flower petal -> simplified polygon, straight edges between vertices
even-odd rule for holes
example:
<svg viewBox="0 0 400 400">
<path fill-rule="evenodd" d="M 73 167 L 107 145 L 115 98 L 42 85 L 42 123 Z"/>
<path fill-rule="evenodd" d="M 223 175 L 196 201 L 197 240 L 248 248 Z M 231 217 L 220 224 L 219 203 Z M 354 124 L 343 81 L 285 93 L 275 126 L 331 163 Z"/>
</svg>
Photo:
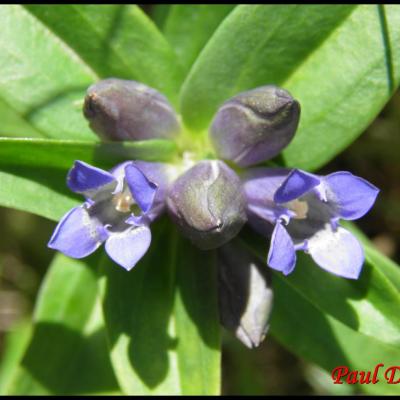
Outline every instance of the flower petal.
<svg viewBox="0 0 400 400">
<path fill-rule="evenodd" d="M 132 164 L 130 164 L 125 167 L 125 174 L 128 185 L 133 197 L 143 212 L 146 213 L 150 210 L 153 204 L 155 195 L 157 190 L 157 185 L 147 179 L 147 177 L 143 174 L 139 168 Z"/>
<path fill-rule="evenodd" d="M 121 233 L 112 233 L 106 241 L 105 246 L 106 251 L 110 258 L 127 270 L 131 270 L 147 251 L 150 245 L 151 239 L 151 231 L 147 226 L 143 225 L 128 229 Z"/>
<path fill-rule="evenodd" d="M 291 170 L 282 168 L 250 168 L 239 173 L 243 183 L 243 191 L 249 204 L 257 204 L 262 206 L 267 205 L 269 206 L 273 204 L 274 196 L 276 191 L 286 179 Z"/>
<path fill-rule="evenodd" d="M 295 266 L 296 262 L 296 257 L 294 244 L 290 236 L 285 228 L 282 224 L 278 222 L 275 226 L 271 239 L 271 243 L 268 255 L 268 260 L 267 262 L 270 267 L 276 270 L 283 272 L 284 275 L 287 275 L 292 272 Z"/>
<path fill-rule="evenodd" d="M 48 247 L 59 251 L 73 258 L 83 258 L 95 251 L 105 239 L 103 227 L 90 217 L 87 210 L 83 205 L 72 209 L 61 219 L 54 232 L 48 244 Z"/>
<path fill-rule="evenodd" d="M 107 185 L 116 182 L 115 178 L 108 172 L 98 168 L 92 166 L 84 162 L 80 161 L 75 161 L 74 165 L 69 172 L 67 178 L 67 184 L 70 189 L 75 192 L 83 194 L 88 197 L 93 196 L 98 191 Z"/>
<path fill-rule="evenodd" d="M 327 176 L 324 180 L 328 187 L 327 193 L 328 197 L 328 201 L 334 202 L 338 210 L 339 216 L 344 219 L 351 220 L 358 219 L 368 212 L 374 203 L 379 192 L 379 189 L 367 181 L 348 172 L 337 172 Z"/>
<path fill-rule="evenodd" d="M 314 235 L 308 242 L 308 251 L 315 262 L 322 268 L 332 273 L 346 278 L 355 279 L 359 277 L 364 260 L 364 252 L 362 247 L 358 240 L 349 232 L 345 229 L 339 226 L 335 232 L 329 224 L 326 224 L 325 228 Z"/>
<path fill-rule="evenodd" d="M 275 203 L 285 203 L 296 199 L 309 191 L 313 188 L 321 183 L 321 180 L 315 175 L 296 169 L 293 169 L 290 173 L 286 179 L 275 193 L 274 198 Z"/>
</svg>

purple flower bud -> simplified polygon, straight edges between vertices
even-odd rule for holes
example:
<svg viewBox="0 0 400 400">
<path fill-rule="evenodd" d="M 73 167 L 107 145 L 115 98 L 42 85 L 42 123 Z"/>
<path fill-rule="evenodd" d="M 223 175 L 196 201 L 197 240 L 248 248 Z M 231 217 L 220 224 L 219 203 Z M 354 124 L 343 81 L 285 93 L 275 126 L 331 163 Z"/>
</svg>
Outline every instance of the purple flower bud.
<svg viewBox="0 0 400 400">
<path fill-rule="evenodd" d="M 300 114 L 300 105 L 287 91 L 272 85 L 267 85 L 241 93 L 225 102 L 219 109 L 215 116 L 210 129 L 210 136 L 219 157 L 233 161 L 240 166 L 249 166 L 270 159 L 278 154 L 292 140 L 298 125 Z"/>
<path fill-rule="evenodd" d="M 156 138 L 172 138 L 181 130 L 177 115 L 165 96 L 154 89 L 135 81 L 110 78 L 101 81 L 89 87 L 85 100 L 83 111 L 84 115 L 89 121 L 91 129 L 104 139 L 120 141 L 125 140 L 144 140 Z"/>
<path fill-rule="evenodd" d="M 196 245 L 201 249 L 206 250 L 219 247 L 236 236 L 246 221 L 245 202 L 242 190 L 241 181 L 234 171 L 221 161 L 217 160 L 204 160 L 195 165 L 178 178 L 171 187 L 167 196 L 167 206 L 171 217 L 185 235 Z"/>
<path fill-rule="evenodd" d="M 273 292 L 271 286 L 271 276 L 270 271 L 244 248 L 239 242 L 233 241 L 218 249 L 218 290 L 220 321 L 225 328 L 234 332 L 237 338 L 245 345 L 250 348 L 256 347 L 264 340 L 269 327 L 269 320 L 272 309 L 273 299 Z"/>
</svg>

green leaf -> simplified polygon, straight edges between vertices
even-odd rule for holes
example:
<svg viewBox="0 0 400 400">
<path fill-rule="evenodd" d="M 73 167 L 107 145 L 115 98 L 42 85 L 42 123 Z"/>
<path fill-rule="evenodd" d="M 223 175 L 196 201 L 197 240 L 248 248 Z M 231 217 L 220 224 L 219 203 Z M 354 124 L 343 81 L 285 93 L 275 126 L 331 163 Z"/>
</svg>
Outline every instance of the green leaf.
<svg viewBox="0 0 400 400">
<path fill-rule="evenodd" d="M 298 259 L 295 271 L 286 277 L 279 273 L 274 273 L 273 285 L 275 294 L 275 301 L 271 327 L 273 335 L 295 353 L 312 361 L 329 371 L 340 365 L 346 365 L 353 369 L 367 370 L 382 361 L 387 366 L 396 365 L 394 360 L 400 356 L 400 319 L 397 310 L 400 306 L 400 292 L 381 270 L 381 266 L 369 257 L 371 249 L 365 244 L 367 258 L 359 280 L 349 280 L 332 275 L 316 266 L 308 255 L 298 253 Z M 260 257 L 266 258 L 267 244 L 247 233 L 244 238 L 252 250 Z M 391 394 L 391 388 L 385 383 L 380 383 L 379 388 Z M 378 390 L 369 386 L 363 389 L 377 394 Z"/>
<path fill-rule="evenodd" d="M 32 336 L 33 327 L 29 321 L 25 320 L 18 322 L 7 334 L 3 345 L 0 369 L 0 394 L 5 394 L 14 377 L 18 370 L 20 363 Z"/>
<path fill-rule="evenodd" d="M 295 97 L 299 98 L 303 111 L 298 133 L 283 155 L 286 165 L 314 169 L 324 164 L 354 141 L 376 117 L 399 84 L 400 76 L 400 5 L 364 5 L 358 7 L 327 42 L 291 76 L 286 85 Z"/>
<path fill-rule="evenodd" d="M 110 77 L 115 77 L 138 80 L 159 90 L 174 102 L 177 97 L 181 78 L 181 72 L 174 53 L 165 39 L 160 33 L 152 22 L 137 5 L 74 5 L 26 5 L 25 7 L 55 35 L 65 43 L 101 78 Z"/>
<path fill-rule="evenodd" d="M 181 110 L 186 124 L 195 130 L 205 130 L 220 103 L 239 92 L 266 84 L 277 84 L 287 89 L 300 101 L 302 112 L 299 129 L 294 140 L 283 153 L 286 165 L 309 169 L 320 167 L 354 140 L 366 127 L 381 109 L 399 83 L 400 73 L 400 6 L 394 5 L 379 6 L 375 5 L 299 5 L 295 6 L 277 5 L 240 5 L 223 22 L 206 46 L 193 66 L 181 90 Z"/>
<path fill-rule="evenodd" d="M 384 367 L 380 371 L 378 377 L 380 381 L 376 384 L 359 385 L 357 389 L 372 394 L 398 394 L 398 388 L 394 385 L 387 384 L 384 377 L 384 372 L 388 367 L 398 365 L 400 354 L 399 347 L 386 344 L 377 337 L 365 336 L 350 328 L 333 317 L 320 311 L 317 305 L 311 302 L 299 292 L 291 289 L 287 284 L 284 277 L 275 277 L 273 283 L 275 294 L 274 308 L 271 321 L 271 332 L 273 336 L 293 353 L 317 364 L 330 373 L 338 366 L 347 366 L 350 370 L 371 371 L 371 376 L 377 364 L 384 363 Z"/>
<path fill-rule="evenodd" d="M 216 271 L 213 262 L 213 253 L 201 253 L 186 242 L 177 237 L 176 232 L 167 232 L 166 220 L 152 225 L 153 238 L 151 246 L 147 254 L 132 271 L 127 272 L 120 267 L 105 260 L 101 268 L 101 284 L 103 296 L 103 306 L 111 352 L 111 358 L 120 386 L 125 394 L 161 394 L 165 395 L 182 394 L 219 394 L 220 374 L 219 325 L 216 310 Z"/>
<path fill-rule="evenodd" d="M 0 99 L 10 107 L 25 120 L 47 136 L 72 139 L 94 139 L 95 135 L 90 131 L 82 115 L 81 106 L 75 103 L 81 101 L 88 86 L 99 78 L 97 74 L 89 67 L 51 31 L 20 5 L 6 5 L 1 8 L 0 21 L 2 28 L 2 33 L 0 37 L 0 62 L 2 73 L 0 80 Z"/>
<path fill-rule="evenodd" d="M 163 31 L 165 36 L 175 51 L 178 59 L 182 65 L 184 73 L 186 74 L 207 42 L 224 18 L 231 12 L 235 5 L 231 4 L 203 5 L 199 4 L 193 5 L 188 4 L 180 5 L 171 5 L 166 19 L 163 24 Z"/>
<path fill-rule="evenodd" d="M 12 208 L 32 213 L 52 220 L 57 221 L 69 210 L 82 202 L 82 199 L 68 191 L 65 181 L 66 177 L 66 171 L 55 170 L 44 168 L 34 168 L 30 169 L 14 167 L 0 172 L 0 205 L 6 207 Z"/>
<path fill-rule="evenodd" d="M 119 392 L 108 356 L 100 304 L 97 299 L 97 285 L 96 272 L 94 266 L 98 260 L 98 256 L 92 257 L 86 262 L 71 259 L 59 254 L 55 259 L 43 282 L 34 315 L 34 326 L 28 347 L 17 371 L 4 389 L 4 394 L 20 395 L 25 394 L 115 394 Z"/>
<path fill-rule="evenodd" d="M 376 266 L 381 272 L 385 274 L 387 278 L 396 289 L 400 292 L 400 266 L 382 254 L 371 245 L 367 246 L 364 242 L 364 247 L 367 261 L 371 264 Z"/>
<path fill-rule="evenodd" d="M 44 139 L 10 139 L 0 138 L 0 205 L 30 212 L 50 219 L 57 220 L 71 208 L 82 202 L 82 197 L 74 194 L 67 188 L 66 183 L 67 170 L 72 167 L 74 160 L 81 160 L 106 169 L 110 168 L 121 162 L 131 159 L 139 159 L 147 161 L 165 161 L 175 155 L 175 146 L 173 142 L 162 140 L 151 140 L 138 142 L 108 143 L 48 140 Z"/>
<path fill-rule="evenodd" d="M 160 139 L 130 142 L 90 142 L 59 140 L 14 138 L 10 139 L 0 138 L 0 167 L 10 165 L 67 169 L 71 168 L 74 161 L 79 160 L 95 165 L 100 168 L 112 168 L 118 163 L 128 160 L 161 161 L 170 161 L 175 154 L 176 148 L 174 142 Z"/>
<path fill-rule="evenodd" d="M 181 390 L 182 394 L 195 395 L 219 395 L 221 383 L 220 364 L 220 327 L 217 309 L 217 268 L 214 252 L 202 252 L 180 236 L 177 239 L 175 259 L 176 265 L 176 290 L 174 308 L 174 333 L 178 340 L 177 353 L 179 367 Z"/>
<path fill-rule="evenodd" d="M 373 245 L 370 241 L 365 235 L 355 224 L 348 221 L 342 221 L 341 224 L 351 231 L 363 244 L 366 258 L 369 263 L 374 265 L 383 273 L 384 273 L 393 286 L 400 292 L 400 266 L 378 251 Z"/>
<path fill-rule="evenodd" d="M 170 4 L 152 4 L 151 7 L 150 11 L 150 15 L 153 21 L 162 32 L 165 22 L 167 18 L 172 5 Z"/>
<path fill-rule="evenodd" d="M 31 124 L 12 108 L 0 98 L 0 114 L 1 118 L 0 133 L 1 136 L 32 137 L 42 137 L 43 133 L 34 128 Z"/>
</svg>

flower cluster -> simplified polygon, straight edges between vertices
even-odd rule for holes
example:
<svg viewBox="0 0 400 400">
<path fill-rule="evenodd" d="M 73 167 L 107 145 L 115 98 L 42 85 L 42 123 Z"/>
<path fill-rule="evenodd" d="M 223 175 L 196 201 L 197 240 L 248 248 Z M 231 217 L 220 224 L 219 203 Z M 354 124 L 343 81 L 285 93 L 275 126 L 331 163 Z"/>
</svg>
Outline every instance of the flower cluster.
<svg viewBox="0 0 400 400">
<path fill-rule="evenodd" d="M 104 241 L 107 254 L 118 264 L 128 270 L 134 267 L 147 251 L 151 242 L 150 224 L 165 211 L 186 237 L 203 250 L 218 249 L 221 323 L 229 329 L 233 329 L 240 340 L 249 347 L 257 346 L 266 333 L 272 298 L 269 279 L 256 260 L 232 241 L 246 223 L 270 241 L 266 265 L 287 275 L 295 269 L 297 250 L 308 252 L 318 266 L 332 273 L 346 278 L 358 279 L 364 260 L 363 248 L 355 237 L 339 224 L 340 219 L 353 220 L 360 218 L 372 207 L 379 191 L 374 185 L 348 172 L 337 172 L 323 177 L 297 169 L 260 167 L 256 165 L 276 156 L 294 137 L 300 119 L 300 104 L 286 91 L 271 84 L 241 93 L 223 103 L 215 114 L 209 129 L 209 138 L 215 153 L 215 158 L 174 166 L 168 164 L 139 161 L 126 161 L 108 172 L 77 160 L 66 178 L 69 189 L 85 196 L 85 202 L 67 213 L 58 224 L 48 246 L 72 257 L 81 258 L 93 253 Z M 90 86 L 85 99 L 84 114 L 93 130 L 101 137 L 110 140 L 144 140 L 156 138 L 174 139 L 183 129 L 179 118 L 166 98 L 155 90 L 137 82 L 112 78 Z M 255 290 L 249 294 L 248 284 Z"/>
</svg>

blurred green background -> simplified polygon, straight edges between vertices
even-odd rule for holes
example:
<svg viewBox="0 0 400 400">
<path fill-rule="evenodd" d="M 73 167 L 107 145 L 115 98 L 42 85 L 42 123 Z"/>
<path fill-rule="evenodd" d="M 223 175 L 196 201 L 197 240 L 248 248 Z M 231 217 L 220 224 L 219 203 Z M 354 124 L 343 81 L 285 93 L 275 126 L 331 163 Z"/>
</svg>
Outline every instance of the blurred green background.
<svg viewBox="0 0 400 400">
<path fill-rule="evenodd" d="M 368 180 L 380 188 L 381 192 L 373 209 L 364 217 L 357 221 L 357 225 L 364 231 L 380 251 L 396 261 L 400 262 L 400 110 L 400 91 L 398 91 L 367 130 L 348 148 L 321 170 L 323 174 L 341 170 L 347 170 Z M 0 356 L 4 348 L 4 337 L 20 319 L 31 314 L 42 279 L 55 253 L 45 247 L 56 224 L 45 219 L 26 213 L 0 207 L 0 304 Z M 353 394 L 354 388 L 347 385 L 332 385 L 329 375 L 318 368 L 291 354 L 269 336 L 257 350 L 249 350 L 231 336 L 225 333 L 224 338 L 223 363 L 223 394 Z"/>
</svg>

